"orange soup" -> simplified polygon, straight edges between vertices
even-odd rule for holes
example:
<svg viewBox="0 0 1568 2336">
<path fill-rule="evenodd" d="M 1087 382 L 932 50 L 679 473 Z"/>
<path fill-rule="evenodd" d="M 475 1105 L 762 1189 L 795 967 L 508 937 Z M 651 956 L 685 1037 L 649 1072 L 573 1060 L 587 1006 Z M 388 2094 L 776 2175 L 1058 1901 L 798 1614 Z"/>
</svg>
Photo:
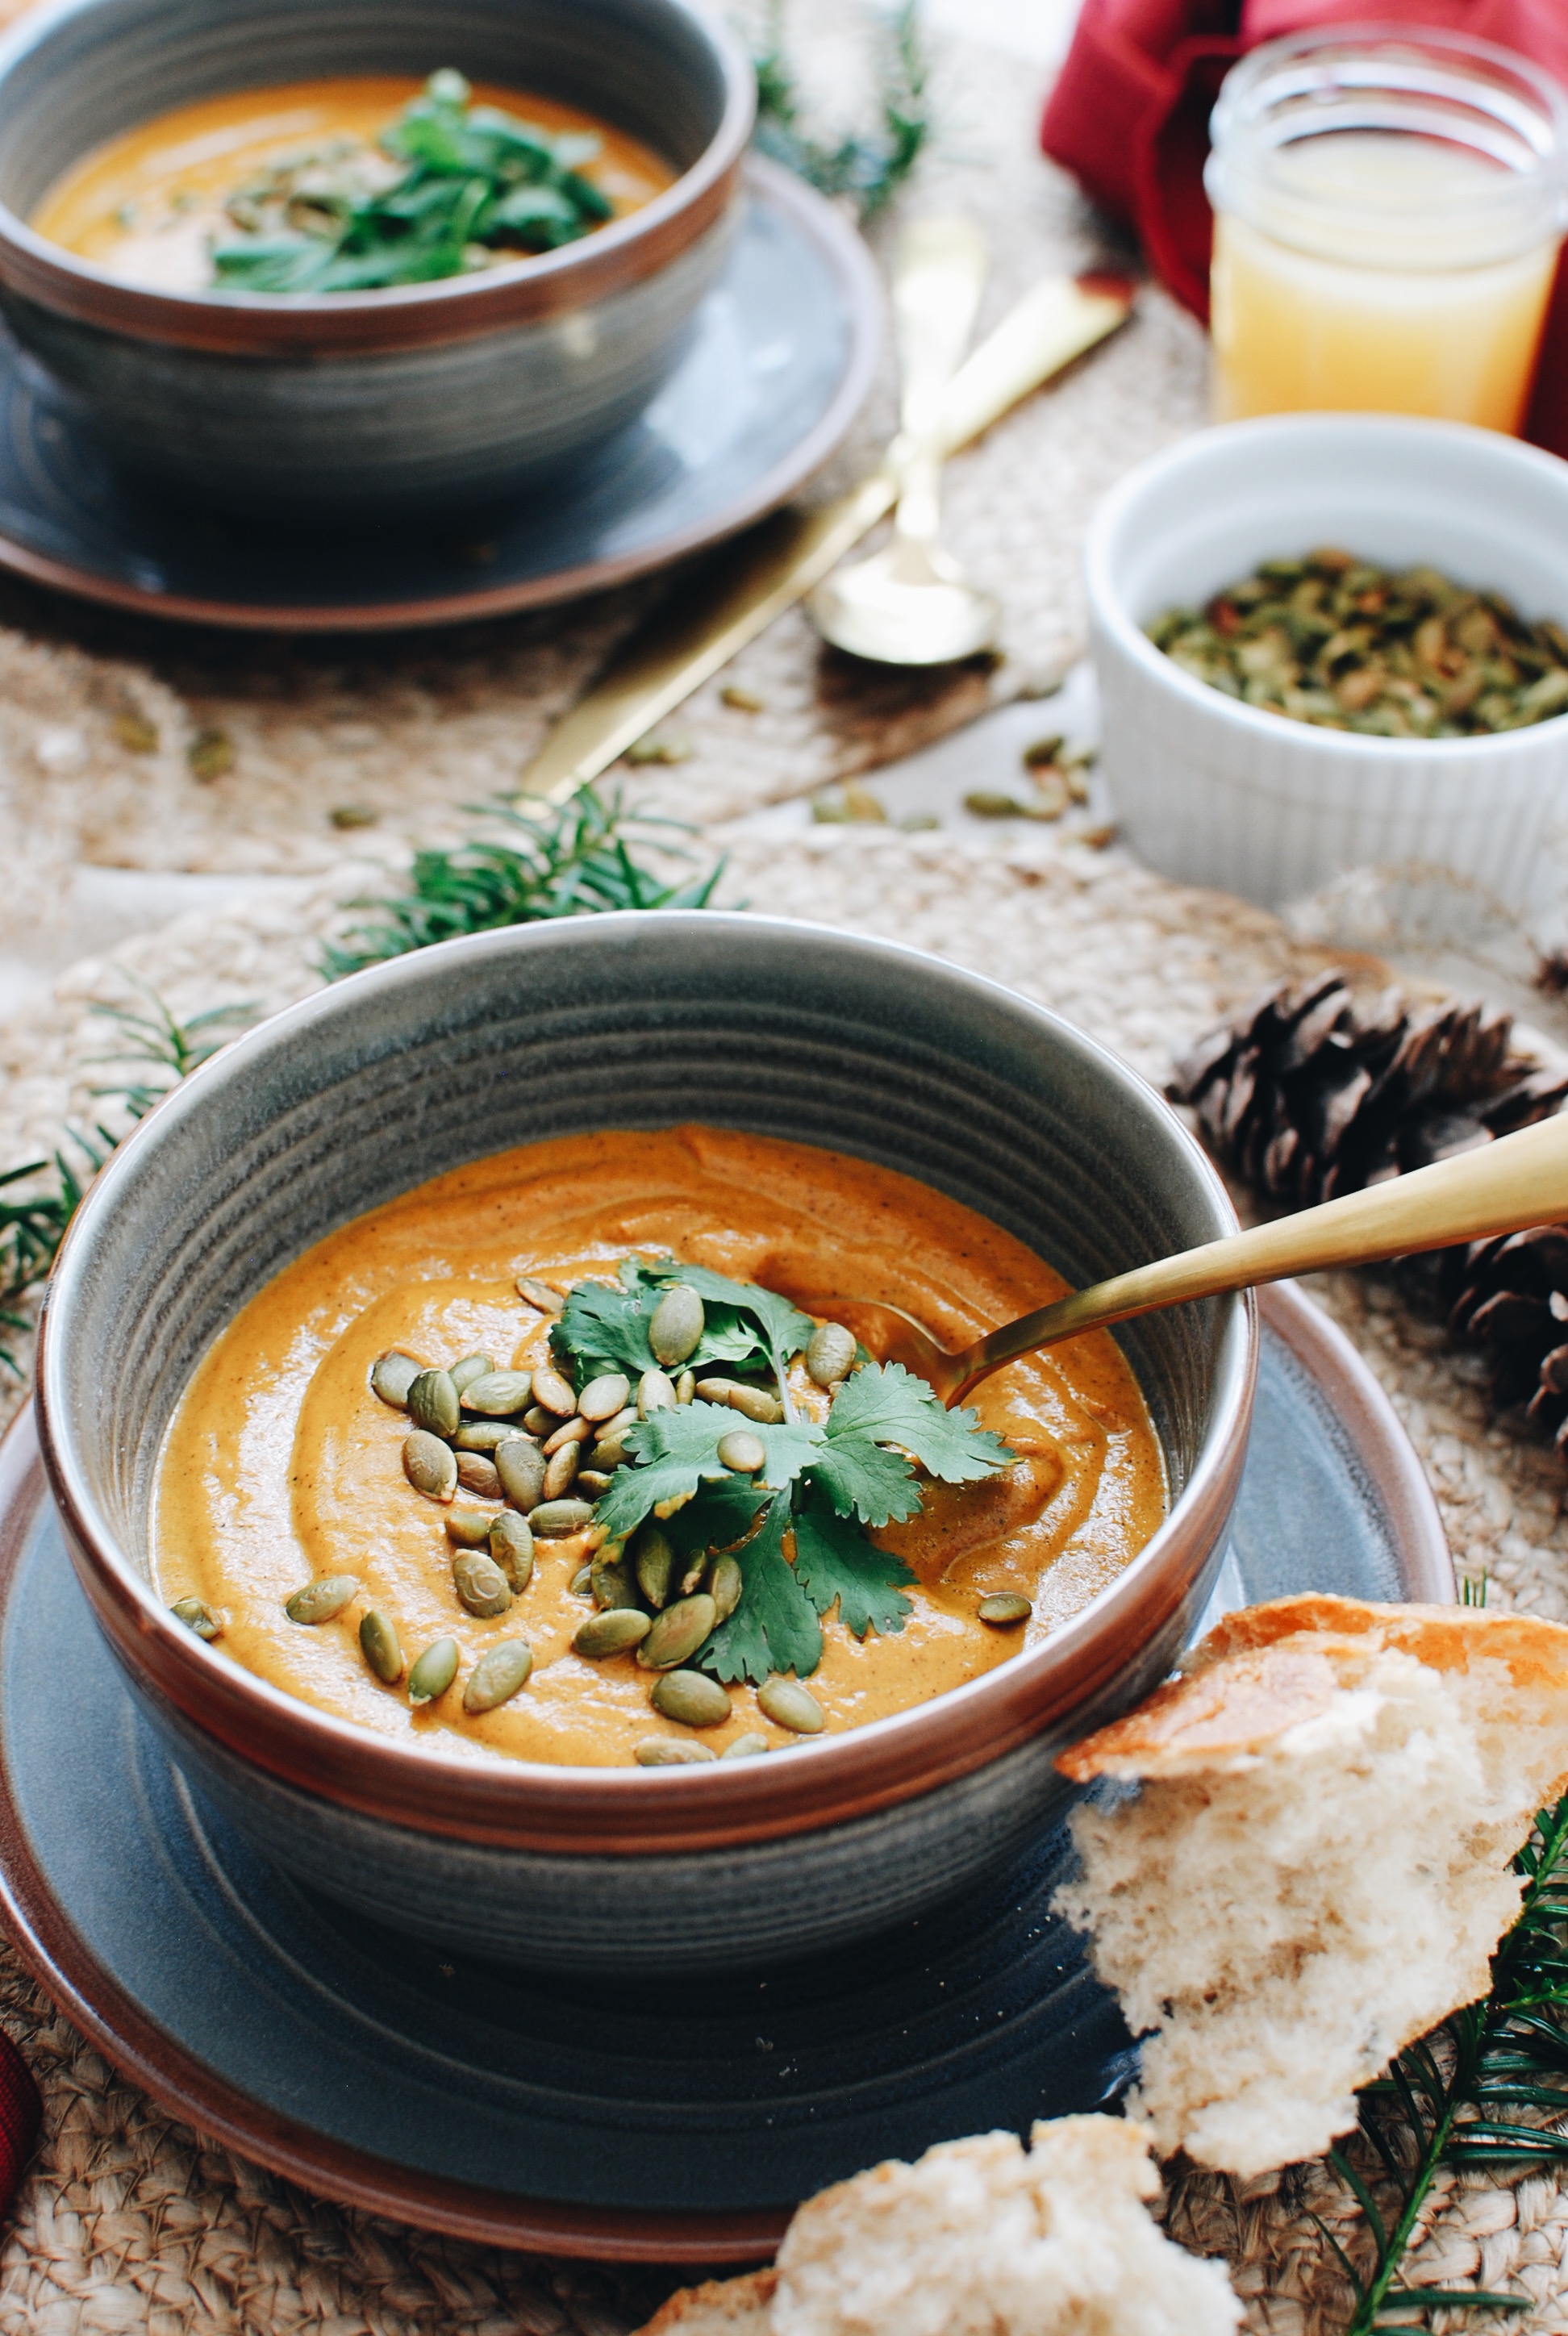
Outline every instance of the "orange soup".
<svg viewBox="0 0 1568 2336">
<path fill-rule="evenodd" d="M 901 1711 L 971 1679 L 1057 1629 L 1115 1578 L 1164 1520 L 1167 1492 L 1161 1451 L 1128 1362 L 1105 1333 L 1008 1366 L 975 1391 L 969 1414 L 940 1410 L 923 1385 L 770 1292 L 868 1294 L 904 1308 L 951 1347 L 1063 1293 L 1060 1279 L 1018 1241 L 957 1202 L 893 1172 L 804 1145 L 691 1126 L 557 1140 L 487 1159 L 440 1178 L 337 1231 L 286 1269 L 248 1303 L 200 1364 L 169 1429 L 158 1473 L 151 1543 L 158 1591 L 226 1657 L 307 1702 L 407 1744 L 453 1754 L 602 1767 L 762 1752 Z M 473 1684 L 508 1672 L 526 1659 L 526 1678 L 492 1702 Z M 706 1639 L 667 1652 L 694 1615 Z M 758 1334 L 746 1290 L 774 1327 Z M 706 1324 L 694 1352 L 687 1313 Z"/>
</svg>

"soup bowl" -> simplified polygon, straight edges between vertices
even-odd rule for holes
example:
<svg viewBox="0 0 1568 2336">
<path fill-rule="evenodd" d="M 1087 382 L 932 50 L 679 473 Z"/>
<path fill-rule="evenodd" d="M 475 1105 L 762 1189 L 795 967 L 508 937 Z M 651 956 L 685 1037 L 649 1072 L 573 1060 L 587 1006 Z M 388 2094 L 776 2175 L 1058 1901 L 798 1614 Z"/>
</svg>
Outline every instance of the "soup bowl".
<svg viewBox="0 0 1568 2336">
<path fill-rule="evenodd" d="M 190 1077 L 120 1149 L 82 1206 L 61 1251 L 45 1307 L 39 1378 L 42 1445 L 74 1565 L 134 1696 L 192 1784 L 283 1867 L 387 1924 L 506 1962 L 617 1971 L 758 1966 L 875 1932 L 965 1889 L 1027 1844 L 1067 1800 L 1055 1754 L 1139 1698 L 1172 1666 L 1213 1585 L 1244 1457 L 1259 1338 L 1251 1298 L 1220 1299 L 1149 1317 L 1119 1331 L 1163 1446 L 1173 1497 L 1166 1523 L 1105 1591 L 1042 1643 L 917 1708 L 759 1758 L 655 1769 L 574 1767 L 418 1751 L 295 1699 L 198 1640 L 166 1611 L 149 1580 L 149 1512 L 163 1431 L 203 1350 L 263 1283 L 330 1231 L 445 1171 L 531 1140 L 696 1122 L 813 1144 L 900 1170 L 981 1212 L 1078 1284 L 1234 1229 L 1223 1187 L 1173 1111 L 1134 1072 L 1051 1014 L 972 975 L 896 945 L 763 918 L 708 911 L 608 915 L 460 939 L 359 974 L 264 1023 Z"/>
<path fill-rule="evenodd" d="M 97 433 L 121 463 L 198 500 L 289 520 L 347 511 L 448 513 L 527 486 L 601 443 L 643 409 L 678 359 L 694 311 L 717 275 L 732 236 L 755 96 L 752 69 L 732 36 L 686 0 L 53 0 L 0 39 L 0 309 L 22 346 L 86 404 Z M 643 209 L 527 263 L 409 287 L 328 296 L 162 292 L 124 282 L 34 232 L 27 219 L 63 171 L 106 141 L 185 102 L 304 79 L 356 73 L 424 76 L 440 66 L 575 105 L 651 145 L 680 175 Z"/>
</svg>

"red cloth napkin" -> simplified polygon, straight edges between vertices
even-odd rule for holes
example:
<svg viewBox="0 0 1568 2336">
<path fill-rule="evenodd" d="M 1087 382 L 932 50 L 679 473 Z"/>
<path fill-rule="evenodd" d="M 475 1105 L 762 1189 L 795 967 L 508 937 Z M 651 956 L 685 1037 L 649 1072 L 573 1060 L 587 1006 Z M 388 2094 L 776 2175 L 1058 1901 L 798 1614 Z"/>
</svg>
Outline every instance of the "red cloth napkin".
<svg viewBox="0 0 1568 2336">
<path fill-rule="evenodd" d="M 42 2102 L 38 2088 L 17 2048 L 0 2031 L 0 2215 L 7 2210 L 24 2172 L 42 2121 Z"/>
<path fill-rule="evenodd" d="M 1527 55 L 1568 88 L 1568 0 L 1084 0 L 1076 36 L 1045 112 L 1041 143 L 1103 206 L 1136 227 L 1154 274 L 1183 304 L 1206 323 L 1212 219 L 1202 183 L 1209 113 L 1230 63 L 1261 42 L 1311 26 L 1341 22 L 1403 22 L 1465 31 Z M 1525 436 L 1568 457 L 1568 267 L 1560 263 Z"/>
</svg>

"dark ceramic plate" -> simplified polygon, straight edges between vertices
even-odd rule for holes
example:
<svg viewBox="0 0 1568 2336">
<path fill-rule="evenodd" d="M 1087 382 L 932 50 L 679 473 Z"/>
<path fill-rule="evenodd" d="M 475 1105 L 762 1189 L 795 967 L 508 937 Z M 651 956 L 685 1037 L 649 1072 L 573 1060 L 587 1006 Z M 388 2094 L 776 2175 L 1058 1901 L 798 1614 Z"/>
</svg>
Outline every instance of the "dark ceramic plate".
<svg viewBox="0 0 1568 2336">
<path fill-rule="evenodd" d="M 831 206 L 784 170 L 753 158 L 746 209 L 727 268 L 698 312 L 687 356 L 640 419 L 550 492 L 456 516 L 450 526 L 269 535 L 183 509 L 120 479 L 63 394 L 0 328 L 0 565 L 67 591 L 157 616 L 265 629 L 375 629 L 463 620 L 561 600 L 639 575 L 735 532 L 788 499 L 838 446 L 865 396 L 878 352 L 882 295 L 864 244 Z"/>
<path fill-rule="evenodd" d="M 1115 2102 L 1128 2082 L 1136 2056 L 1115 2007 L 1086 1970 L 1078 1940 L 1048 1912 L 1066 1850 L 1060 1831 L 969 1902 L 821 1963 L 687 1987 L 535 1978 L 453 1961 L 317 1901 L 271 1869 L 190 1792 L 131 1706 L 71 1572 L 24 1418 L 0 1454 L 0 1883 L 10 1928 L 44 1986 L 117 2063 L 176 2113 L 306 2185 L 409 2221 L 507 2243 L 637 2259 L 740 2261 L 769 2253 L 798 2197 L 889 2155 L 911 2157 L 939 2139 Z M 1384 1599 L 1452 1600 L 1455 1585 L 1442 1531 L 1415 1455 L 1377 1386 L 1342 1337 L 1292 1290 L 1263 1295 L 1265 1336 L 1251 1449 L 1215 1610 L 1307 1588 Z"/>
</svg>

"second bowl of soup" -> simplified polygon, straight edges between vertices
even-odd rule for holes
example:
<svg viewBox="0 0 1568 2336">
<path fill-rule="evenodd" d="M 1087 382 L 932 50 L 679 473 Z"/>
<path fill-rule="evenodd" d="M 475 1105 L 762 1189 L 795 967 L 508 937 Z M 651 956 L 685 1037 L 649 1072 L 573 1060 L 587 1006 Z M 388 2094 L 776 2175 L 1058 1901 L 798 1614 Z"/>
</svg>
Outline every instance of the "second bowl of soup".
<svg viewBox="0 0 1568 2336">
<path fill-rule="evenodd" d="M 198 1075 L 123 1149 L 91 1194 L 62 1254 L 44 1329 L 42 1415 L 52 1482 L 95 1612 L 145 1708 L 194 1782 L 284 1864 L 389 1922 L 525 1964 L 686 1969 L 763 1962 L 869 1933 L 963 1889 L 1020 1848 L 1062 1804 L 1055 1750 L 1139 1696 L 1170 1664 L 1207 1596 L 1243 1457 L 1257 1334 L 1250 1300 L 1194 1306 L 1008 1367 L 955 1410 L 852 1332 L 856 1296 L 901 1305 L 954 1345 L 1080 1282 L 1229 1229 L 1224 1193 L 1173 1113 L 1115 1059 L 1027 1002 L 912 952 L 823 931 L 710 913 L 597 919 L 455 942 L 358 977 L 268 1023 Z"/>
</svg>

